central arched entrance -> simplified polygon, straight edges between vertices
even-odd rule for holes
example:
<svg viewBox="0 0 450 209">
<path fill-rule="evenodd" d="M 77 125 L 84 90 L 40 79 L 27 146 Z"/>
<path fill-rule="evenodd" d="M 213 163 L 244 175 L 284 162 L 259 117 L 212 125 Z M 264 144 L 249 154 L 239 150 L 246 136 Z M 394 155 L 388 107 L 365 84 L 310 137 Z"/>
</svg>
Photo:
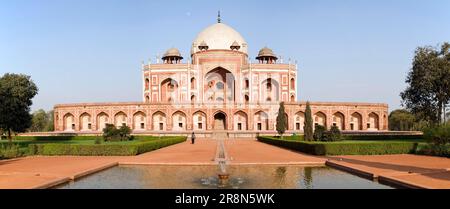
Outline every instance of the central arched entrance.
<svg viewBox="0 0 450 209">
<path fill-rule="evenodd" d="M 220 112 L 214 115 L 214 130 L 226 130 L 226 115 L 224 113 Z"/>
<path fill-rule="evenodd" d="M 235 101 L 235 78 L 233 74 L 229 71 L 222 67 L 218 67 L 206 73 L 205 77 L 204 98 L 205 102 L 211 102 L 222 103 Z"/>
</svg>

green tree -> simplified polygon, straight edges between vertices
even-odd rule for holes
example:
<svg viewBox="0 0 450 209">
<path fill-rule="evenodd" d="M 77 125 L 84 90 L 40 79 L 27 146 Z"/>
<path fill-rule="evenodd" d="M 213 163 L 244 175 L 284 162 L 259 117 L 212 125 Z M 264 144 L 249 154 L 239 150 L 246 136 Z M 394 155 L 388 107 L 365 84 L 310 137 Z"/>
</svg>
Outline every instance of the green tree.
<svg viewBox="0 0 450 209">
<path fill-rule="evenodd" d="M 114 138 L 118 136 L 118 129 L 112 124 L 106 124 L 104 129 L 103 130 L 103 136 L 105 140 L 106 141 L 110 141 L 114 139 Z"/>
<path fill-rule="evenodd" d="M 124 125 L 119 128 L 118 133 L 120 137 L 121 141 L 124 140 L 130 140 L 131 138 L 131 128 L 128 126 Z"/>
<path fill-rule="evenodd" d="M 278 114 L 276 120 L 276 129 L 279 135 L 283 138 L 283 134 L 284 134 L 287 128 L 287 119 L 285 111 L 284 102 L 281 102 L 279 107 Z"/>
<path fill-rule="evenodd" d="M 48 119 L 46 127 L 44 129 L 45 132 L 50 132 L 54 131 L 54 110 L 52 110 L 47 112 L 47 119 Z"/>
<path fill-rule="evenodd" d="M 29 76 L 21 74 L 13 74 L 7 73 L 0 78 L 0 128 L 8 133 L 8 137 L 10 144 L 12 141 L 11 132 L 22 132 L 27 130 L 31 126 L 31 122 L 32 118 L 30 114 L 30 107 L 32 104 L 32 99 L 38 92 L 38 88 L 34 83 Z"/>
<path fill-rule="evenodd" d="M 412 131 L 414 128 L 416 119 L 414 115 L 407 110 L 403 109 L 399 109 L 392 111 L 389 115 L 389 130 L 396 131 Z"/>
<path fill-rule="evenodd" d="M 311 110 L 310 104 L 308 101 L 306 104 L 305 116 L 304 127 L 304 137 L 306 141 L 313 141 L 313 122 Z"/>
<path fill-rule="evenodd" d="M 411 69 L 406 79 L 407 87 L 401 94 L 403 105 L 420 120 L 430 121 L 432 123 L 441 123 L 443 111 L 445 105 L 449 103 L 450 97 L 450 43 L 444 43 L 439 48 L 427 46 L 425 47 L 420 47 L 416 50 Z"/>
<path fill-rule="evenodd" d="M 319 141 L 323 140 L 326 141 L 326 136 L 327 128 L 324 126 L 320 125 L 316 124 L 318 125 L 315 125 L 314 132 L 313 136 L 314 140 Z"/>
<path fill-rule="evenodd" d="M 39 109 L 32 114 L 32 123 L 30 129 L 31 132 L 44 132 L 47 127 L 49 122 L 48 115 L 43 109 Z"/>
</svg>

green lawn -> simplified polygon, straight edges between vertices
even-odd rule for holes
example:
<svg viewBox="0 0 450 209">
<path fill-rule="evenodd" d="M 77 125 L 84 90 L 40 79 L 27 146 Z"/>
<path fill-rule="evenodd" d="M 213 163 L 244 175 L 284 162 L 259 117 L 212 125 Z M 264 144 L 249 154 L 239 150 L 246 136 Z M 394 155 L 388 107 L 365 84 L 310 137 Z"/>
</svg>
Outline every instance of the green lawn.
<svg viewBox="0 0 450 209">
<path fill-rule="evenodd" d="M 18 147 L 18 151 L 14 151 L 8 150 L 8 156 L 2 156 L 2 152 L 2 148 L 10 144 L 8 140 L 0 140 L 0 158 L 10 158 L 36 154 L 41 154 L 46 155 L 48 148 L 51 147 L 51 153 L 62 153 L 69 155 L 71 154 L 76 155 L 87 155 L 91 154 L 106 155 L 129 155 L 138 154 L 155 149 L 181 142 L 185 140 L 185 137 L 176 136 L 172 137 L 138 136 L 134 136 L 133 140 L 127 141 L 120 141 L 104 142 L 102 136 L 59 136 L 37 137 L 18 137 L 14 137 L 12 143 Z M 99 145 L 94 143 L 98 138 L 102 139 L 102 143 Z M 31 151 L 30 147 L 38 150 Z M 81 152 L 78 150 L 89 150 Z M 91 152 L 91 150 L 95 150 L 95 152 Z M 66 149 L 63 152 L 62 149 Z M 112 151 L 111 149 L 116 149 Z"/>
</svg>

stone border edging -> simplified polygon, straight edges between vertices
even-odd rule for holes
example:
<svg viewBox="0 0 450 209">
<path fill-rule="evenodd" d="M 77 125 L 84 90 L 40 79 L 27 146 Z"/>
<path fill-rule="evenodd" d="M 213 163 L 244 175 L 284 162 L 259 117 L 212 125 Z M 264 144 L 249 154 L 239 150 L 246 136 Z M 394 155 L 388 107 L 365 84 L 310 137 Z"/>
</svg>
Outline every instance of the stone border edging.
<svg viewBox="0 0 450 209">
<path fill-rule="evenodd" d="M 112 162 L 114 163 L 109 163 L 105 165 L 101 165 L 101 166 L 79 172 L 72 176 L 67 177 L 63 177 L 58 179 L 31 187 L 31 189 L 49 189 L 56 186 L 73 181 L 78 179 L 101 171 L 118 165 L 118 162 Z"/>
<path fill-rule="evenodd" d="M 169 166 L 197 166 L 195 165 L 202 166 L 206 166 L 217 165 L 217 164 L 212 162 L 210 163 L 204 163 L 206 162 L 200 163 L 201 162 L 195 163 L 196 162 L 192 163 L 164 163 L 146 162 L 119 162 L 118 165 L 124 165 L 128 166 L 129 165 L 154 166 L 168 165 Z"/>
<path fill-rule="evenodd" d="M 89 175 L 92 174 L 96 173 L 109 168 L 114 167 L 118 165 L 118 162 L 112 162 L 114 163 L 109 163 L 105 165 L 103 165 L 99 167 L 82 171 L 78 173 L 71 177 L 70 176 L 71 180 L 75 180 Z"/>
<path fill-rule="evenodd" d="M 412 189 L 434 189 L 420 184 L 415 183 L 405 180 L 401 180 L 394 177 L 389 177 L 380 175 L 377 180 L 381 183 L 388 184 L 386 185 L 398 186 L 403 188 Z"/>
<path fill-rule="evenodd" d="M 332 162 L 329 160 L 328 159 L 325 163 L 325 165 L 329 166 L 336 169 L 350 173 L 366 179 L 372 180 L 377 179 L 377 176 L 369 172 L 367 172 L 353 168 L 349 167 L 336 163 Z"/>
<path fill-rule="evenodd" d="M 381 175 L 377 175 L 373 173 L 354 168 L 336 163 L 329 160 L 327 160 L 325 164 L 336 169 L 350 173 L 370 180 L 376 180 L 380 183 L 391 186 L 396 187 L 412 189 L 434 189 L 429 187 L 419 184 L 405 180 L 398 179 L 394 177 L 390 177 Z"/>
<path fill-rule="evenodd" d="M 71 181 L 71 178 L 69 177 L 64 177 L 48 182 L 35 186 L 34 186 L 29 189 L 48 189 L 65 183 Z"/>
</svg>

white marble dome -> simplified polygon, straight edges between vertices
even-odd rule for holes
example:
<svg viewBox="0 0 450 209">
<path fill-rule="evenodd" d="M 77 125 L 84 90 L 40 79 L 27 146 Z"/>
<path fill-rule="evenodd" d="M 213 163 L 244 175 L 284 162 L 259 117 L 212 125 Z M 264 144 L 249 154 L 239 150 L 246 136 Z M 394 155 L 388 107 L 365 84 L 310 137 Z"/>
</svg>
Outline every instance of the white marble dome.
<svg viewBox="0 0 450 209">
<path fill-rule="evenodd" d="M 195 39 L 192 44 L 191 51 L 191 55 L 201 50 L 197 47 L 204 41 L 208 47 L 208 50 L 221 49 L 230 50 L 230 46 L 235 42 L 236 42 L 240 45 L 240 49 L 238 51 L 248 54 L 247 43 L 240 33 L 235 30 L 231 27 L 223 23 L 217 23 L 208 27 L 199 33 Z"/>
</svg>

